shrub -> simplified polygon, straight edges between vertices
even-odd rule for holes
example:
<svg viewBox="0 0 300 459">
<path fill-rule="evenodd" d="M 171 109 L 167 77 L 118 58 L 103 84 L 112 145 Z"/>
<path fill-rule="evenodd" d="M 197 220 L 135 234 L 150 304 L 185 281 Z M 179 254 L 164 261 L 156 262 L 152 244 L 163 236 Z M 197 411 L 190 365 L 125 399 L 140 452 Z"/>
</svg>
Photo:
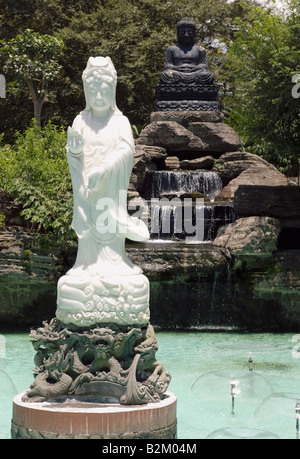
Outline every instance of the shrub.
<svg viewBox="0 0 300 459">
<path fill-rule="evenodd" d="M 67 140 L 65 131 L 55 126 L 50 122 L 43 128 L 37 127 L 34 121 L 24 134 L 17 133 L 14 146 L 1 145 L 0 150 L 0 188 L 8 193 L 18 202 L 22 204 L 23 208 L 21 215 L 29 222 L 29 227 L 45 237 L 54 236 L 59 242 L 74 238 L 74 233 L 70 226 L 72 217 L 72 207 L 73 201 L 71 179 L 68 166 L 65 147 Z"/>
</svg>

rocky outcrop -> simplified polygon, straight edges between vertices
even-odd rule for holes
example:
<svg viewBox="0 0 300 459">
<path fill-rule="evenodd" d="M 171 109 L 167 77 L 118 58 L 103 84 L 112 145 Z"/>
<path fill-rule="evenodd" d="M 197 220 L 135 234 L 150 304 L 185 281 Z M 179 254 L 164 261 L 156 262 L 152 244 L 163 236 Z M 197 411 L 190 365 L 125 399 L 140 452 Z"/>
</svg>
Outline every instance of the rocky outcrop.
<svg viewBox="0 0 300 459">
<path fill-rule="evenodd" d="M 145 184 L 145 178 L 148 171 L 172 170 L 177 171 L 193 171 L 206 170 L 217 172 L 222 181 L 223 188 L 216 200 L 221 201 L 232 201 L 238 188 L 243 185 L 288 186 L 290 181 L 272 165 L 257 155 L 241 150 L 242 146 L 240 138 L 230 126 L 223 122 L 223 115 L 217 111 L 167 111 L 165 112 L 152 112 L 149 123 L 142 131 L 136 142 L 136 152 L 131 181 L 130 190 L 143 195 Z"/>
<path fill-rule="evenodd" d="M 278 186 L 265 184 L 253 186 L 247 185 L 240 186 L 236 192 L 234 198 L 234 205 L 236 213 L 239 217 L 260 216 L 268 216 L 280 219 L 283 227 L 295 226 L 300 228 L 300 187 L 296 186 Z"/>
<path fill-rule="evenodd" d="M 175 152 L 183 150 L 187 152 L 192 151 L 192 152 L 197 151 L 197 152 L 208 151 L 207 149 L 208 145 L 203 142 L 197 135 L 195 135 L 188 129 L 176 122 L 172 121 L 157 121 L 150 124 L 144 128 L 138 140 L 138 144 L 163 147 L 170 152 Z"/>
<path fill-rule="evenodd" d="M 215 164 L 215 168 L 221 176 L 224 186 L 228 185 L 228 183 L 235 179 L 242 173 L 248 169 L 253 166 L 259 167 L 264 166 L 268 168 L 268 170 L 277 173 L 278 171 L 275 167 L 262 158 L 254 154 L 244 151 L 231 151 L 221 155 L 216 161 Z"/>
<path fill-rule="evenodd" d="M 212 170 L 216 159 L 224 152 L 238 150 L 241 146 L 241 142 L 235 131 L 223 122 L 223 114 L 218 111 L 170 111 L 152 112 L 150 119 L 151 121 L 142 131 L 136 142 L 136 152 L 130 184 L 130 192 L 136 192 L 142 195 L 145 191 L 145 177 L 147 172 L 168 170 L 187 171 Z"/>
<path fill-rule="evenodd" d="M 198 120 L 196 111 L 192 121 L 177 116 L 175 111 L 174 118 L 171 113 L 169 120 L 165 114 L 163 120 L 154 121 L 145 127 L 137 141 L 138 145 L 144 145 L 159 146 L 164 148 L 169 152 L 185 152 L 187 156 L 189 152 L 198 153 L 207 152 L 220 154 L 227 151 L 234 151 L 241 148 L 241 142 L 235 131 L 228 125 L 219 121 L 220 117 L 214 116 L 210 119 L 214 121 L 204 121 L 200 111 Z M 208 114 L 205 119 L 209 119 Z M 182 124 L 182 119 L 184 119 L 184 124 Z"/>
<path fill-rule="evenodd" d="M 238 151 L 242 146 L 241 140 L 235 131 L 228 125 L 224 123 L 198 122 L 194 122 L 189 125 L 190 131 L 196 136 L 201 138 L 205 145 L 205 151 L 207 151 L 219 154 L 221 152 L 234 151 Z"/>
<path fill-rule="evenodd" d="M 280 173 L 279 171 L 271 169 L 267 166 L 259 164 L 251 166 L 239 174 L 239 176 L 234 179 L 230 181 L 228 185 L 224 187 L 221 193 L 218 197 L 219 200 L 233 200 L 235 193 L 241 185 L 258 185 L 281 186 L 288 186 L 288 181 L 287 177 Z"/>
<path fill-rule="evenodd" d="M 227 200 L 232 201 L 238 188 L 243 185 L 250 185 L 279 186 L 287 186 L 289 182 L 286 176 L 281 173 L 272 165 L 256 155 L 246 152 L 230 152 L 220 156 L 215 165 L 215 170 L 217 170 L 222 180 L 224 188 L 217 199 L 222 201 Z"/>
<path fill-rule="evenodd" d="M 183 160 L 179 163 L 180 168 L 183 170 L 197 170 L 202 169 L 211 170 L 214 164 L 214 158 L 211 156 L 207 156 L 203 157 L 190 160 L 189 159 Z"/>
</svg>

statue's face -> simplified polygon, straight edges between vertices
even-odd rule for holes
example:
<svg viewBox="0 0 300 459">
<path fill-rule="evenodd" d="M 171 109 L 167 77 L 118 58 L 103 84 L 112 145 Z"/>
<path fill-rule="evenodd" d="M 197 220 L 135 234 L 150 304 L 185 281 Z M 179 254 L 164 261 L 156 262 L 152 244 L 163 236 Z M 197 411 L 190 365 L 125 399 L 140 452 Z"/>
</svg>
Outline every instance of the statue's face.
<svg viewBox="0 0 300 459">
<path fill-rule="evenodd" d="M 111 107 L 112 97 L 112 86 L 107 83 L 108 82 L 102 81 L 95 81 L 88 85 L 87 91 L 87 95 L 90 106 L 94 114 L 98 116 L 102 116 L 106 114 Z"/>
<path fill-rule="evenodd" d="M 178 28 L 177 33 L 178 42 L 184 44 L 193 44 L 195 40 L 195 33 L 194 28 L 188 25 L 184 26 L 182 26 Z"/>
</svg>

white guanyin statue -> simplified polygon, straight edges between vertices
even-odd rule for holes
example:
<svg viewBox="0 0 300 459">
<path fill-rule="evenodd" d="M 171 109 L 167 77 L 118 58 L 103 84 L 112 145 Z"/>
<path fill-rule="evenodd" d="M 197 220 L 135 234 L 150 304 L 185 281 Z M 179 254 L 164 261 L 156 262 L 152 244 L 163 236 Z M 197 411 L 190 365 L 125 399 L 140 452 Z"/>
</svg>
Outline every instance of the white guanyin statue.
<svg viewBox="0 0 300 459">
<path fill-rule="evenodd" d="M 125 251 L 125 238 L 135 241 L 143 241 L 149 238 L 148 230 L 144 222 L 138 218 L 129 216 L 127 209 L 127 193 L 134 157 L 134 142 L 129 121 L 116 107 L 116 94 L 117 74 L 110 57 L 90 57 L 82 76 L 86 103 L 86 107 L 75 119 L 72 126 L 68 128 L 67 156 L 71 174 L 74 200 L 73 219 L 72 225 L 78 237 L 78 249 L 75 265 L 58 282 L 56 318 L 65 324 L 73 324 L 80 327 L 91 326 L 97 324 L 107 324 L 143 326 L 149 322 L 149 282 L 140 269 L 129 260 Z"/>
</svg>

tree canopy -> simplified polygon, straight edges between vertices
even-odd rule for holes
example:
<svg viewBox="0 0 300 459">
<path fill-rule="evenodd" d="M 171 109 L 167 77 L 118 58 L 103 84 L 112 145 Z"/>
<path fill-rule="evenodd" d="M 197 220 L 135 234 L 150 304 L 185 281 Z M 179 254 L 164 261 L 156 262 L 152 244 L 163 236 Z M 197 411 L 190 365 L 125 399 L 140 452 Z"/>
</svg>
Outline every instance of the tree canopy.
<svg viewBox="0 0 300 459">
<path fill-rule="evenodd" d="M 289 9 L 288 14 L 281 17 L 261 8 L 254 8 L 251 12 L 250 21 L 237 21 L 238 30 L 229 52 L 226 57 L 228 74 L 232 77 L 233 96 L 227 101 L 231 107 L 229 114 L 229 122 L 242 137 L 246 148 L 261 156 L 278 167 L 285 172 L 297 172 L 300 153 L 300 107 L 299 98 L 293 97 L 293 86 L 300 73 L 300 24 L 299 19 L 300 7 L 298 1 L 291 0 L 287 2 Z"/>
<path fill-rule="evenodd" d="M 158 76 L 163 67 L 165 48 L 176 41 L 176 23 L 184 16 L 192 16 L 197 25 L 198 42 L 207 47 L 215 37 L 230 42 L 234 35 L 236 16 L 246 18 L 254 1 L 236 0 L 228 5 L 227 0 L 189 0 L 179 0 L 160 2 L 156 0 L 77 0 L 71 1 L 64 0 L 0 0 L 0 22 L 1 38 L 7 42 L 29 29 L 41 35 L 50 35 L 61 38 L 66 45 L 59 62 L 61 69 L 59 76 L 54 83 L 48 85 L 47 98 L 43 106 L 42 122 L 45 123 L 49 120 L 56 124 L 66 126 L 71 123 L 76 113 L 84 107 L 84 98 L 82 89 L 81 74 L 90 55 L 107 55 L 111 57 L 118 72 L 117 103 L 120 108 L 133 124 L 139 125 L 148 122 L 149 115 L 155 106 L 155 87 L 158 81 Z M 14 90 L 14 76 L 10 73 L 7 77 L 7 97 L 4 104 L 1 100 L 0 111 L 1 124 L 0 131 L 4 132 L 7 139 L 12 141 L 15 130 L 25 130 L 30 123 L 32 115 L 30 107 L 30 93 L 24 89 Z M 0 58 L 0 73 L 4 73 L 3 68 L 6 57 L 2 54 Z"/>
<path fill-rule="evenodd" d="M 8 0 L 0 0 L 0 38 L 2 46 L 0 52 L 0 74 L 6 74 L 6 98 L 0 98 L 0 188 L 6 191 L 23 205 L 23 215 L 34 229 L 57 240 L 71 240 L 73 235 L 70 225 L 72 210 L 71 180 L 65 156 L 66 128 L 85 105 L 81 75 L 90 56 L 110 56 L 118 73 L 117 104 L 133 125 L 140 126 L 148 122 L 150 113 L 155 109 L 155 87 L 163 67 L 165 48 L 176 41 L 176 24 L 182 17 L 191 16 L 197 25 L 197 41 L 208 50 L 209 65 L 220 88 L 220 98 L 226 121 L 239 133 L 247 150 L 262 156 L 284 172 L 295 171 L 298 167 L 300 143 L 300 47 L 299 0 L 285 0 L 289 10 L 283 15 L 275 14 L 270 10 L 259 7 L 255 0 L 201 0 L 176 0 L 163 2 L 154 0 Z M 41 129 L 32 122 L 32 100 L 36 102 L 34 115 L 41 124 Z"/>
<path fill-rule="evenodd" d="M 156 0 L 43 0 L 0 0 L 0 37 L 9 48 L 17 37 L 24 36 L 25 30 L 30 29 L 36 36 L 52 37 L 63 42 L 65 46 L 61 55 L 57 53 L 54 60 L 59 72 L 55 72 L 55 81 L 48 77 L 47 96 L 43 102 L 41 123 L 45 125 L 49 120 L 56 125 L 66 128 L 72 121 L 77 113 L 84 108 L 84 98 L 81 75 L 90 56 L 102 55 L 111 57 L 118 72 L 117 101 L 118 106 L 134 125 L 142 125 L 148 122 L 150 113 L 155 109 L 155 87 L 163 67 L 165 48 L 176 41 L 176 23 L 184 16 L 191 16 L 197 25 L 197 41 L 208 49 L 209 64 L 216 80 L 227 93 L 227 98 L 220 100 L 229 121 L 242 137 L 245 146 L 251 151 L 259 154 L 284 170 L 295 167 L 299 153 L 299 99 L 291 98 L 292 80 L 295 74 L 300 74 L 299 63 L 299 0 L 285 0 L 290 10 L 286 16 L 275 15 L 270 10 L 259 7 L 255 0 L 201 0 L 178 0 L 160 2 Z M 31 122 L 32 114 L 32 104 L 28 88 L 17 85 L 18 73 L 11 71 L 20 63 L 20 53 L 13 52 L 10 62 L 10 72 L 6 74 L 7 99 L 0 99 L 0 132 L 4 132 L 6 141 L 13 143 L 16 130 L 24 132 Z M 7 56 L 3 51 L 0 55 L 0 73 L 4 73 Z M 46 58 L 45 65 L 52 61 Z M 223 53 L 224 49 L 229 49 L 229 53 Z"/>
<path fill-rule="evenodd" d="M 34 106 L 34 115 L 37 125 L 41 125 L 41 111 L 47 92 L 47 86 L 49 82 L 55 80 L 59 74 L 62 66 L 57 63 L 64 46 L 63 41 L 57 37 L 46 35 L 41 35 L 27 28 L 25 32 L 8 41 L 3 40 L 3 44 L 0 50 L 5 59 L 3 70 L 9 74 L 11 72 L 15 79 L 11 84 L 11 88 L 14 86 L 15 91 L 23 82 L 27 84 Z"/>
</svg>

